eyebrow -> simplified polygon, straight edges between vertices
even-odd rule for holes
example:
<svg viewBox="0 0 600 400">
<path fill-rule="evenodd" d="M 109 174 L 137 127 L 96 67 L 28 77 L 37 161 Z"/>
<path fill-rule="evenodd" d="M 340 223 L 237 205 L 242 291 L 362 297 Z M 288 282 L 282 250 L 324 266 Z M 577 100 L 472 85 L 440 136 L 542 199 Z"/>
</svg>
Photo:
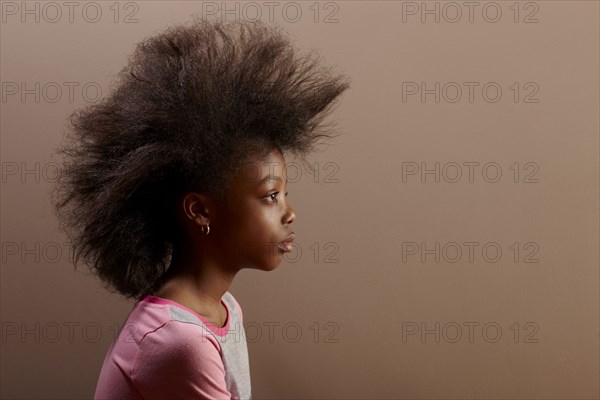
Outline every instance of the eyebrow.
<svg viewBox="0 0 600 400">
<path fill-rule="evenodd" d="M 266 182 L 271 180 L 275 180 L 281 182 L 283 182 L 283 180 L 281 177 L 277 176 L 268 175 L 260 180 L 257 185 L 258 186 L 259 186 Z M 286 179 L 286 185 L 287 183 L 287 177 Z"/>
</svg>

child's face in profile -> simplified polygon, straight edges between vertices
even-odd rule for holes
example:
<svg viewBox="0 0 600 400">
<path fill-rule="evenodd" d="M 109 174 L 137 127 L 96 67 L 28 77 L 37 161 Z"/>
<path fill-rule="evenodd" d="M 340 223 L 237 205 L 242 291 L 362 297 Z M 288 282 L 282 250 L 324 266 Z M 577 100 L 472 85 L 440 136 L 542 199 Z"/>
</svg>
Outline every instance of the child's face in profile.
<svg viewBox="0 0 600 400">
<path fill-rule="evenodd" d="M 282 241 L 286 240 L 293 231 L 292 222 L 297 218 L 286 197 L 287 189 L 287 180 L 285 160 L 280 150 L 274 149 L 265 158 L 255 159 L 244 167 L 234 178 L 224 205 L 224 212 L 219 222 L 223 249 L 225 252 L 229 248 L 235 249 L 236 264 L 241 268 L 255 268 L 263 270 L 271 270 L 277 267 L 281 262 L 285 252 L 280 245 Z"/>
</svg>

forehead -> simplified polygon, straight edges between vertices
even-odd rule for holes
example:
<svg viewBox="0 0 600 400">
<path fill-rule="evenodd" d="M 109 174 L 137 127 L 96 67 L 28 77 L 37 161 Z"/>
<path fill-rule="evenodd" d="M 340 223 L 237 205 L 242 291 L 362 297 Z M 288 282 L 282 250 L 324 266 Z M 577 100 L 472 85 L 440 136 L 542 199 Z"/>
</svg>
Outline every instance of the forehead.
<svg viewBox="0 0 600 400">
<path fill-rule="evenodd" d="M 236 176 L 235 182 L 238 187 L 243 187 L 250 190 L 261 186 L 267 184 L 272 180 L 279 181 L 283 183 L 286 179 L 286 171 L 285 158 L 278 149 L 274 149 L 266 155 L 261 157 L 253 156 L 241 167 Z"/>
</svg>

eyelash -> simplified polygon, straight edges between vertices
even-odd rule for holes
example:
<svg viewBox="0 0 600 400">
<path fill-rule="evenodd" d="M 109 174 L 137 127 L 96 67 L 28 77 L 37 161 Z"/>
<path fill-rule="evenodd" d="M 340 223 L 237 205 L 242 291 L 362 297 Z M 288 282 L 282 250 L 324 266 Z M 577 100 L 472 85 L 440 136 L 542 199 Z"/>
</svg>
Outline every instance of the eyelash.
<svg viewBox="0 0 600 400">
<path fill-rule="evenodd" d="M 270 194 L 266 197 L 270 199 L 273 197 L 271 196 L 275 196 L 279 194 L 281 192 L 275 192 Z M 276 203 L 279 201 L 276 199 L 272 199 Z M 288 196 L 288 192 L 286 192 L 285 195 Z"/>
</svg>

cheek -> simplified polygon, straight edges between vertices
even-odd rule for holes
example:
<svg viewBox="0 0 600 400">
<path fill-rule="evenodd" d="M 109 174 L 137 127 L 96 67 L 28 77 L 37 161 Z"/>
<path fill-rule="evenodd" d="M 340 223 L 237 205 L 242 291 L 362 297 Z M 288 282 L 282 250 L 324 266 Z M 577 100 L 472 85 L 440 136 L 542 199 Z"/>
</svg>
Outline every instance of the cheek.
<svg viewBox="0 0 600 400">
<path fill-rule="evenodd" d="M 230 215 L 229 222 L 229 230 L 232 236 L 245 243 L 254 243 L 257 241 L 269 240 L 268 235 L 270 235 L 270 223 L 271 213 L 269 208 L 254 202 L 239 203 L 235 209 Z"/>
<path fill-rule="evenodd" d="M 248 216 L 246 226 L 246 231 L 249 240 L 255 240 L 264 241 L 271 240 L 272 232 L 272 222 L 273 213 L 268 210 L 268 207 L 263 209 L 255 210 Z"/>
<path fill-rule="evenodd" d="M 250 247 L 250 252 L 254 255 L 251 257 L 258 257 L 264 261 L 267 258 L 271 259 L 276 251 L 277 242 L 276 221 L 277 217 L 275 207 L 267 207 L 255 211 L 247 221 L 245 228 L 245 232 L 246 236 L 245 241 Z"/>
</svg>

